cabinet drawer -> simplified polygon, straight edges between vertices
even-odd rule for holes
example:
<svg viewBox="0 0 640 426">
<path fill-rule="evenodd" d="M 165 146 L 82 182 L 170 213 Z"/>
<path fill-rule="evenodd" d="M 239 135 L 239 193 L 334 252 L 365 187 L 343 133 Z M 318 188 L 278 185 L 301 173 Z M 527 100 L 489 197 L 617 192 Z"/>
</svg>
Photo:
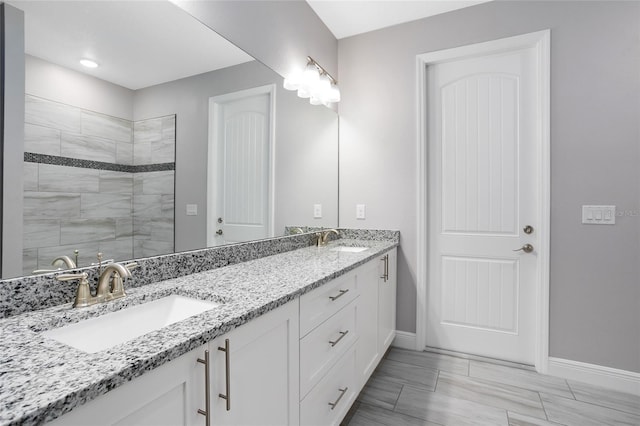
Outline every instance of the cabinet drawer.
<svg viewBox="0 0 640 426">
<path fill-rule="evenodd" d="M 320 425 L 324 426 L 340 424 L 358 394 L 356 387 L 355 370 L 355 346 L 352 346 L 331 370 L 311 391 L 300 404 L 300 425 Z"/>
<path fill-rule="evenodd" d="M 356 316 L 356 299 L 304 337 L 300 342 L 300 394 L 303 398 L 311 389 L 327 372 L 336 362 L 354 343 L 357 339 Z"/>
<path fill-rule="evenodd" d="M 358 296 L 356 274 L 352 272 L 338 278 L 333 281 L 306 294 L 300 298 L 300 337 L 304 336 L 328 318 L 337 312 Z"/>
</svg>

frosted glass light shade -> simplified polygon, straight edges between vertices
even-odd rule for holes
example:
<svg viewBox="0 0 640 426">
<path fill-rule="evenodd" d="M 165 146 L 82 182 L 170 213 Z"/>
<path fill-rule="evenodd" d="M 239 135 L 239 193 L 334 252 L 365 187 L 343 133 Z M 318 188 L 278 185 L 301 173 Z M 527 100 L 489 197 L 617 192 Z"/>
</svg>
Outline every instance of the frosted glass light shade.
<svg viewBox="0 0 640 426">
<path fill-rule="evenodd" d="M 328 102 L 340 102 L 341 98 L 341 96 L 339 88 L 335 85 L 331 85 L 328 96 L 327 97 Z"/>
<path fill-rule="evenodd" d="M 283 86 L 285 89 L 290 90 L 296 90 L 299 88 L 302 78 L 302 71 L 298 70 L 293 72 L 288 76 L 288 77 L 284 79 Z"/>
</svg>

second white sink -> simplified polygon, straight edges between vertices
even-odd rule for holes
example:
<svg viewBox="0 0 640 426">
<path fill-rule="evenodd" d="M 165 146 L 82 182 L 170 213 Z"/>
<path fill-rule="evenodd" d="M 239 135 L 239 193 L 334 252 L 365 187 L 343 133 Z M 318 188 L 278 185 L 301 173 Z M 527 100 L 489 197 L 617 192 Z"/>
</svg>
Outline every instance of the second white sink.
<svg viewBox="0 0 640 426">
<path fill-rule="evenodd" d="M 94 353 L 104 350 L 198 314 L 219 306 L 219 303 L 191 298 L 178 295 L 172 295 L 157 300 L 134 306 L 114 312 L 44 332 L 45 336 L 88 353 Z"/>
<path fill-rule="evenodd" d="M 332 248 L 331 251 L 350 252 L 355 253 L 364 251 L 370 249 L 367 247 L 360 247 L 342 246 L 339 246 Z"/>
</svg>

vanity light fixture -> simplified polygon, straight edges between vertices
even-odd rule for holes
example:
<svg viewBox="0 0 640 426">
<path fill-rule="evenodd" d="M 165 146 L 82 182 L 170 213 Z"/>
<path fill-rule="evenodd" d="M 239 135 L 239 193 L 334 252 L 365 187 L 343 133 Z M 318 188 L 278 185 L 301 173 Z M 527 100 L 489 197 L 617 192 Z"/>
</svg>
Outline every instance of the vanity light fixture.
<svg viewBox="0 0 640 426">
<path fill-rule="evenodd" d="M 305 98 L 310 98 L 311 105 L 324 105 L 329 106 L 330 103 L 341 101 L 340 91 L 337 85 L 337 81 L 322 67 L 311 57 L 307 57 L 307 64 L 304 70 L 299 70 L 290 74 L 284 81 L 283 85 L 286 90 L 297 90 L 298 97 Z"/>
<path fill-rule="evenodd" d="M 98 67 L 98 63 L 90 59 L 84 58 L 79 61 L 82 66 L 89 68 L 96 68 Z"/>
</svg>

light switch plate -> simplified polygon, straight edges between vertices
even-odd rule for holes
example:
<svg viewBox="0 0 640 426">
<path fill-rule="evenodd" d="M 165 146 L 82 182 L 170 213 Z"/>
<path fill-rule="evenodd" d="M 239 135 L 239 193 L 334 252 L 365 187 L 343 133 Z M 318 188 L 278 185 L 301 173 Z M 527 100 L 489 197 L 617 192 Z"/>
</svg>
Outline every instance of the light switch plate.
<svg viewBox="0 0 640 426">
<path fill-rule="evenodd" d="M 582 205 L 582 224 L 594 224 L 611 225 L 615 224 L 616 212 L 616 205 Z"/>
<path fill-rule="evenodd" d="M 356 207 L 356 219 L 361 219 L 361 220 L 366 218 L 366 208 L 364 204 L 357 204 Z"/>
<path fill-rule="evenodd" d="M 313 217 L 316 218 L 322 218 L 322 205 L 320 204 L 314 204 L 313 207 Z"/>
<path fill-rule="evenodd" d="M 198 205 L 196 204 L 187 204 L 186 207 L 186 215 L 189 216 L 197 216 L 198 212 Z"/>
</svg>

